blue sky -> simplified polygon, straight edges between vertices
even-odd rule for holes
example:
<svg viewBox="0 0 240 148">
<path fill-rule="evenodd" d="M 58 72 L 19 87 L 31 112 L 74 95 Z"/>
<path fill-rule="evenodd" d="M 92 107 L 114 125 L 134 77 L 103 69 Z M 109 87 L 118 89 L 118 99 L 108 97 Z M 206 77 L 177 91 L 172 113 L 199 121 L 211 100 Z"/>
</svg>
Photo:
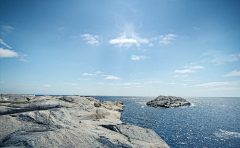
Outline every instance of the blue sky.
<svg viewBox="0 0 240 148">
<path fill-rule="evenodd" d="M 1 0 L 1 14 L 0 25 L 1 29 L 0 48 L 0 93 L 28 94 L 79 95 L 155 96 L 162 95 L 213 97 L 240 97 L 240 1 L 236 0 L 204 0 L 200 1 L 182 0 L 162 0 L 142 1 L 129 0 L 79 1 L 38 0 L 34 1 L 28 0 Z"/>
</svg>

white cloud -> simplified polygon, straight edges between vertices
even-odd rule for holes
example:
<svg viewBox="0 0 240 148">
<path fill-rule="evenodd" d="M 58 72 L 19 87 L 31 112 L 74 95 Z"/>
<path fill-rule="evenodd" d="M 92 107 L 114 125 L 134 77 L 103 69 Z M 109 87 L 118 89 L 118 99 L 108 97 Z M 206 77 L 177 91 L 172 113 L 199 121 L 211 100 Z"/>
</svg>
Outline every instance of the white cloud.
<svg viewBox="0 0 240 148">
<path fill-rule="evenodd" d="M 96 74 L 83 73 L 82 75 L 89 76 L 96 76 Z"/>
<path fill-rule="evenodd" d="M 59 27 L 61 28 L 57 28 L 60 30 L 64 29 L 66 27 Z"/>
<path fill-rule="evenodd" d="M 115 44 L 119 46 L 120 47 L 130 47 L 134 44 L 138 47 L 140 47 L 140 44 L 148 44 L 149 42 L 149 40 L 145 38 L 140 38 L 136 33 L 132 32 L 130 33 L 124 33 L 119 37 L 115 39 L 110 40 L 109 43 L 111 44 Z"/>
<path fill-rule="evenodd" d="M 160 38 L 160 39 L 159 43 L 162 44 L 167 45 L 165 44 L 170 44 L 172 40 L 176 40 L 174 39 L 178 36 L 173 34 L 169 34 L 167 35 L 158 37 Z"/>
<path fill-rule="evenodd" d="M 103 73 L 105 72 L 97 71 L 96 73 L 98 74 Z"/>
<path fill-rule="evenodd" d="M 5 46 L 11 49 L 11 47 L 6 44 L 2 39 L 0 39 L 0 43 Z"/>
<path fill-rule="evenodd" d="M 182 84 L 180 85 L 186 86 L 189 84 Z"/>
<path fill-rule="evenodd" d="M 186 69 L 182 70 L 175 70 L 176 73 L 191 73 L 196 72 L 194 70 Z"/>
<path fill-rule="evenodd" d="M 99 41 L 96 39 L 100 38 L 96 35 L 94 36 L 89 34 L 85 34 L 80 36 L 84 38 L 83 40 L 87 40 L 86 44 L 87 43 L 88 44 L 95 45 L 99 45 Z"/>
<path fill-rule="evenodd" d="M 175 83 L 169 83 L 172 84 L 177 84 Z"/>
<path fill-rule="evenodd" d="M 229 73 L 225 75 L 222 75 L 227 77 L 232 76 L 240 76 L 240 71 L 239 71 L 236 70 L 232 71 Z"/>
<path fill-rule="evenodd" d="M 4 82 L 0 82 L 1 83 L 6 83 Z"/>
<path fill-rule="evenodd" d="M 118 80 L 122 78 L 120 78 L 115 76 L 109 75 L 104 79 L 111 79 Z"/>
<path fill-rule="evenodd" d="M 193 27 L 194 29 L 199 30 L 201 28 Z"/>
<path fill-rule="evenodd" d="M 239 81 L 235 81 L 237 82 L 213 82 L 200 84 L 196 84 L 196 86 L 210 87 L 221 86 L 234 85 L 236 85 L 240 83 Z"/>
<path fill-rule="evenodd" d="M 132 54 L 131 59 L 134 60 L 146 59 L 148 57 L 144 56 L 140 55 L 141 56 L 133 55 Z"/>
<path fill-rule="evenodd" d="M 50 87 L 50 85 L 48 84 L 46 84 L 42 86 L 46 87 Z"/>
<path fill-rule="evenodd" d="M 5 58 L 12 57 L 18 57 L 19 55 L 19 54 L 12 50 L 0 48 L 0 58 L 7 57 Z"/>
</svg>

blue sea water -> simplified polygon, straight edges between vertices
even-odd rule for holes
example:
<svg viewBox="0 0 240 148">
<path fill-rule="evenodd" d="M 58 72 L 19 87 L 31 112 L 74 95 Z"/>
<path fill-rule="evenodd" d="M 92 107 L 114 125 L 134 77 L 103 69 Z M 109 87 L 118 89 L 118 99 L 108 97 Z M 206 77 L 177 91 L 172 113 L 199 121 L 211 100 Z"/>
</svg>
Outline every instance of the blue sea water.
<svg viewBox="0 0 240 148">
<path fill-rule="evenodd" d="M 195 98 L 197 97 L 185 98 L 193 104 L 189 107 L 169 108 L 154 108 L 146 106 L 146 102 L 150 100 L 155 99 L 150 97 L 134 97 L 100 96 L 95 96 L 93 97 L 102 101 L 121 101 L 125 104 L 124 110 L 122 113 L 121 120 L 124 122 L 146 128 L 153 129 L 171 148 L 180 147 L 197 147 L 201 148 L 206 147 L 218 147 L 227 148 L 229 147 L 240 148 L 240 98 L 216 98 L 218 97 L 210 98 L 205 97 L 203 98 Z"/>
</svg>

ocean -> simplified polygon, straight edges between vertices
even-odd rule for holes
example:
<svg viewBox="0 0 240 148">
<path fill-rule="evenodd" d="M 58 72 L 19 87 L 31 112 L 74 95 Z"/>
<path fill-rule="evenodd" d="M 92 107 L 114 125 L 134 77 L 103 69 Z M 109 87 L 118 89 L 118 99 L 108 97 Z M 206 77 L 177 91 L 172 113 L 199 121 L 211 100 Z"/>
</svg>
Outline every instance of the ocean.
<svg viewBox="0 0 240 148">
<path fill-rule="evenodd" d="M 208 97 L 204 97 L 202 98 L 198 97 L 194 97 L 184 98 L 188 101 L 192 103 L 192 105 L 188 107 L 170 108 L 154 108 L 146 106 L 146 102 L 155 98 L 151 97 L 141 97 L 97 96 L 93 96 L 93 97 L 102 101 L 121 101 L 125 104 L 124 110 L 122 113 L 121 119 L 123 122 L 154 130 L 171 148 L 188 147 L 204 148 L 208 147 L 212 148 L 216 147 L 227 148 L 229 147 L 234 148 L 240 148 L 240 98 L 234 97 Z"/>
</svg>

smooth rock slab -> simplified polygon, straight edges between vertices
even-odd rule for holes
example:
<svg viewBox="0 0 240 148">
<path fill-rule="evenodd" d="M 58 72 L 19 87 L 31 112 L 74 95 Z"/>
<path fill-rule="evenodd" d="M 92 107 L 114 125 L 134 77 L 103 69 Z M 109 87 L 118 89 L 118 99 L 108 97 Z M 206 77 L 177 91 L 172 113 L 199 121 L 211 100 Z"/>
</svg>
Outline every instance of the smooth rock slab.
<svg viewBox="0 0 240 148">
<path fill-rule="evenodd" d="M 187 101 L 186 100 L 186 99 L 180 97 L 170 96 L 159 96 L 153 100 L 150 101 L 146 103 L 147 106 L 154 107 L 158 107 L 169 108 L 174 107 L 187 106 L 191 105 L 191 103 Z"/>
</svg>

